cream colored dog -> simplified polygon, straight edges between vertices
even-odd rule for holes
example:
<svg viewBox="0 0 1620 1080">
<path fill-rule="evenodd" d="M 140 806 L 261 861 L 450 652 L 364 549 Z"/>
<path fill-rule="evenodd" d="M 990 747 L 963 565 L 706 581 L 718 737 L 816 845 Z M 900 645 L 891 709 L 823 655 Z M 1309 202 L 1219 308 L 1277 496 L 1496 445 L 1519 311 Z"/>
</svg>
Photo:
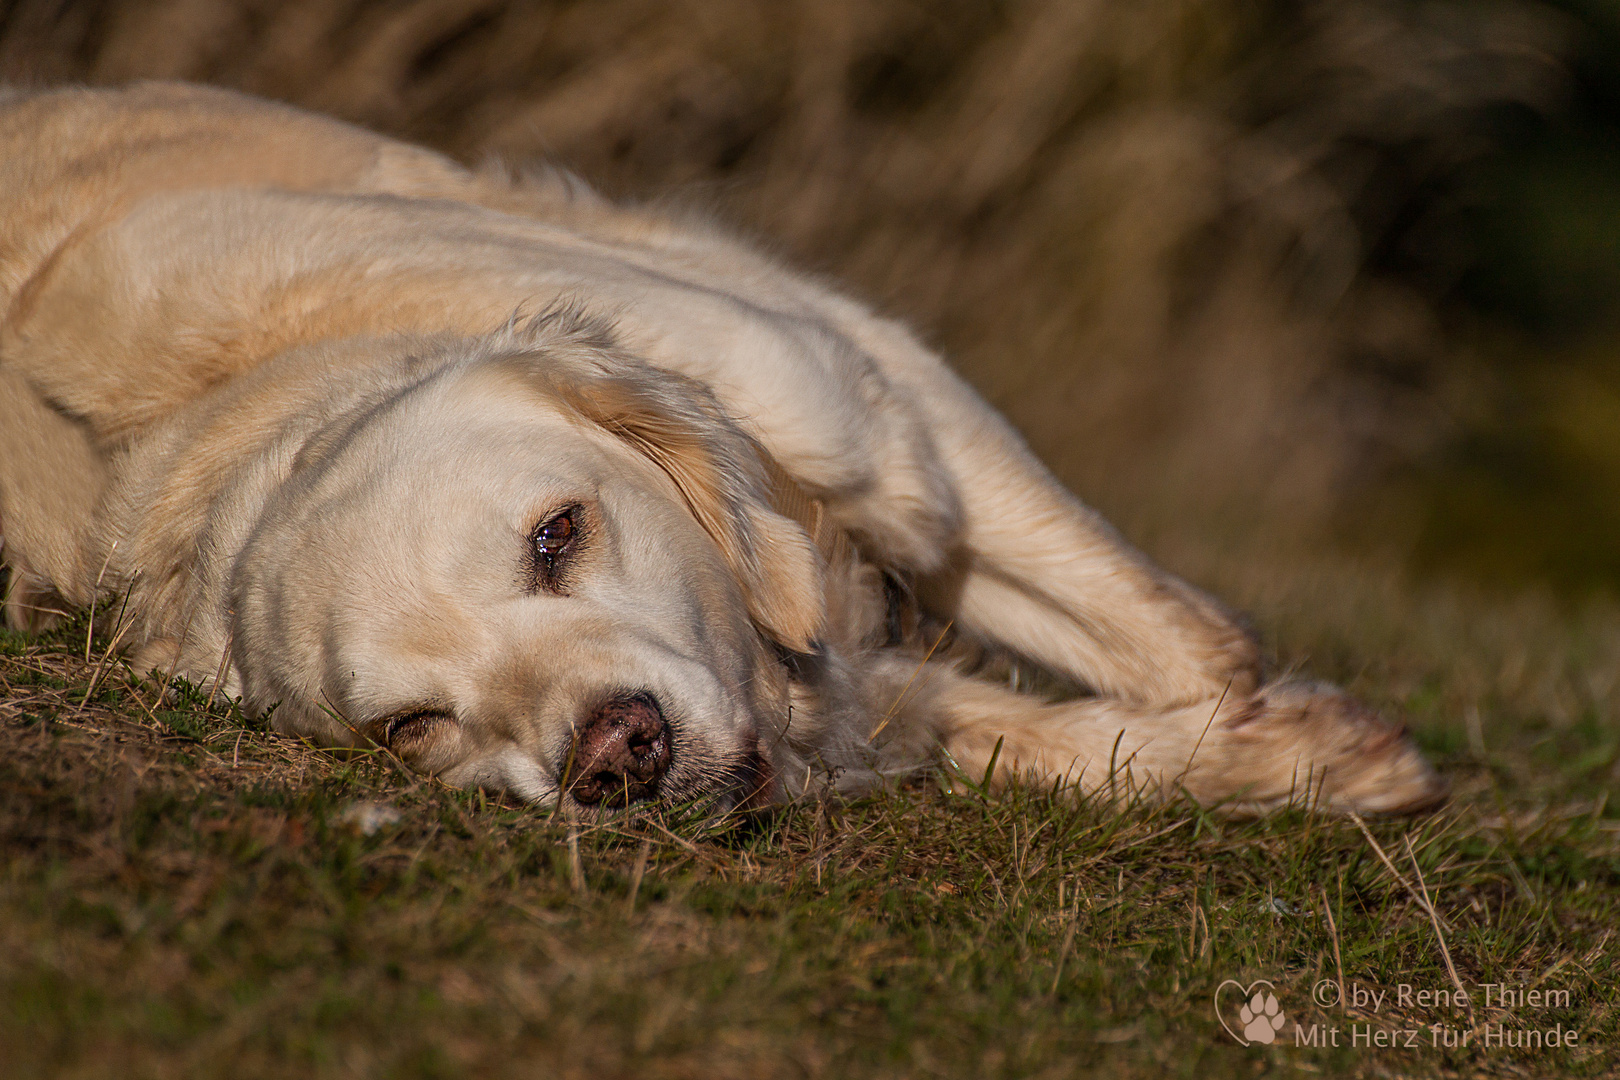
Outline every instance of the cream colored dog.
<svg viewBox="0 0 1620 1080">
<path fill-rule="evenodd" d="M 207 88 L 153 83 L 116 91 L 7 92 L 0 101 L 0 502 L 12 626 L 38 626 L 49 611 L 127 595 L 126 647 L 136 670 L 167 669 L 268 711 L 279 729 L 330 744 L 387 743 L 413 766 L 449 781 L 590 807 L 715 794 L 723 803 L 794 796 L 829 784 L 847 792 L 939 762 L 968 776 L 1173 794 L 1253 810 L 1299 798 L 1362 811 L 1405 811 L 1435 802 L 1443 787 L 1404 735 L 1329 686 L 1263 683 L 1256 644 L 1215 601 L 1155 567 L 1052 479 L 1008 426 L 904 328 L 706 228 L 608 204 L 571 179 L 471 172 L 440 156 L 290 109 Z M 1015 655 L 1089 691 L 1056 704 L 963 673 L 967 643 Z"/>
</svg>

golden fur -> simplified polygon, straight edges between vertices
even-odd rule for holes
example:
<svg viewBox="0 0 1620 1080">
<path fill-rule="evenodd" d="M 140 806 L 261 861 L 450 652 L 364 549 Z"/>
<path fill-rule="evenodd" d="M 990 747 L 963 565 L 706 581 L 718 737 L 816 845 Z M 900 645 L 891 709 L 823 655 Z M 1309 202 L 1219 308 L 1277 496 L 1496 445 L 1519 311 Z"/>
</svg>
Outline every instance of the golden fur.
<svg viewBox="0 0 1620 1080">
<path fill-rule="evenodd" d="M 53 611 L 127 593 L 131 664 L 212 681 L 287 731 L 342 745 L 391 736 L 393 717 L 422 717 L 395 748 L 418 768 L 542 801 L 559 798 L 580 715 L 609 692 L 648 693 L 668 715 L 676 746 L 663 793 L 791 796 L 828 784 L 849 791 L 941 761 L 969 776 L 1188 792 L 1206 802 L 1258 809 L 1296 798 L 1369 811 L 1411 810 L 1439 798 L 1440 783 L 1403 734 L 1330 686 L 1266 683 L 1254 641 L 1217 602 L 1154 566 L 1045 473 L 1010 427 L 906 330 L 705 226 L 611 205 L 566 176 L 485 174 L 342 124 L 215 89 L 149 83 L 126 89 L 17 93 L 0 100 L 0 502 L 13 625 L 37 625 Z M 895 615 L 914 609 L 925 624 L 1024 658 L 1088 691 L 1055 704 L 971 677 L 943 653 L 923 662 L 929 634 L 894 633 Z M 536 585 L 532 530 L 566 505 L 586 536 L 558 582 Z M 781 510 L 783 481 L 816 503 L 856 557 L 835 557 Z"/>
</svg>

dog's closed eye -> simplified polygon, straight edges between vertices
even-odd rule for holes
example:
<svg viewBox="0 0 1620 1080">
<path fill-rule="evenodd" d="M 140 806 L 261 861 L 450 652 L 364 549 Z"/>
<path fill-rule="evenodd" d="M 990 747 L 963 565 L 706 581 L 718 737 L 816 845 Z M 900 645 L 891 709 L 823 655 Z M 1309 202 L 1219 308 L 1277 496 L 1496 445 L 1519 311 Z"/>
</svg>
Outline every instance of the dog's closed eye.
<svg viewBox="0 0 1620 1080">
<path fill-rule="evenodd" d="M 570 506 L 542 521 L 531 533 L 529 538 L 532 555 L 533 578 L 538 586 L 552 592 L 562 592 L 564 572 L 568 559 L 578 547 L 582 531 L 579 506 Z"/>
<path fill-rule="evenodd" d="M 393 750 L 407 750 L 423 743 L 439 725 L 454 723 L 454 718 L 446 712 L 430 709 L 422 709 L 399 713 L 385 721 L 383 728 L 383 744 Z"/>
</svg>

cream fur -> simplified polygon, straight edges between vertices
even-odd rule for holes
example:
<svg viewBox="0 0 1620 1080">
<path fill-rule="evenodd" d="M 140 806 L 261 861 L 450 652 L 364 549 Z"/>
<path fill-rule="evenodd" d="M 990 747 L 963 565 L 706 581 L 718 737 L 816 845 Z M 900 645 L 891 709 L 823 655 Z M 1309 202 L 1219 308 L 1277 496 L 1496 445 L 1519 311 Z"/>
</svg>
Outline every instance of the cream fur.
<svg viewBox="0 0 1620 1080">
<path fill-rule="evenodd" d="M 580 713 L 611 691 L 654 693 L 676 731 L 670 797 L 734 789 L 762 758 L 779 798 L 830 782 L 851 791 L 943 759 L 967 775 L 1071 782 L 1084 790 L 1186 790 L 1203 801 L 1260 809 L 1306 795 L 1327 806 L 1394 812 L 1432 803 L 1444 789 L 1404 735 L 1330 687 L 1265 684 L 1255 643 L 1217 602 L 1153 565 L 1050 477 L 1007 424 L 904 328 L 704 226 L 609 204 L 569 177 L 480 172 L 342 124 L 214 89 L 149 83 L 124 90 L 61 90 L 0 98 L 0 510 L 13 625 L 38 626 L 59 605 L 129 593 L 131 663 L 208 682 L 224 661 L 224 690 L 289 731 L 346 746 L 381 736 L 389 717 L 425 709 L 444 720 L 401 752 L 446 779 L 552 800 Z M 1093 692 L 1055 705 L 981 682 L 886 635 L 885 576 L 918 599 L 924 619 L 1029 659 Z M 589 533 L 562 592 L 536 589 L 523 570 L 529 530 L 560 506 L 577 506 Z M 774 459 L 855 542 L 859 564 L 827 563 L 798 525 L 771 509 L 767 463 Z"/>
</svg>

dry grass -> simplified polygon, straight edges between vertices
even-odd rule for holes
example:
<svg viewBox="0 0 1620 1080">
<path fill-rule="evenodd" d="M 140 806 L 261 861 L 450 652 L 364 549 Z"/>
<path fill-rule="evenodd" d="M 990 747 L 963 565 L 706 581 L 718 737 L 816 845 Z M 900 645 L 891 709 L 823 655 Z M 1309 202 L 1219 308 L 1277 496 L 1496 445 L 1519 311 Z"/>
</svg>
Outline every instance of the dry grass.
<svg viewBox="0 0 1620 1080">
<path fill-rule="evenodd" d="M 718 0 L 683 6 L 636 0 L 417 0 L 399 5 L 347 0 L 13 0 L 0 23 L 0 80 L 113 82 L 146 77 L 204 79 L 299 103 L 472 158 L 552 156 L 619 194 L 671 194 L 705 204 L 922 326 L 1021 428 L 1065 479 L 1139 534 L 1185 531 L 1246 537 L 1315 530 L 1370 476 L 1444 438 L 1469 397 L 1452 379 L 1434 316 L 1418 293 L 1363 268 L 1413 190 L 1487 149 L 1480 117 L 1501 103 L 1543 104 L 1558 92 L 1559 26 L 1530 7 L 1349 0 L 1268 6 L 1213 0 L 1111 5 L 1090 0 L 946 0 L 942 3 Z"/>
<path fill-rule="evenodd" d="M 1620 827 L 1604 803 L 1566 796 L 1581 767 L 1534 759 L 1536 734 L 1485 720 L 1486 747 L 1441 751 L 1465 793 L 1451 809 L 1425 821 L 1359 825 L 1292 812 L 1245 824 L 1216 820 L 1187 805 L 1111 808 L 1026 789 L 992 800 L 909 787 L 852 805 L 808 804 L 718 823 L 671 808 L 580 826 L 415 780 L 369 754 L 341 759 L 270 734 L 184 688 L 170 705 L 114 666 L 90 698 L 81 624 L 47 642 L 3 639 L 0 716 L 0 1045 L 8 1076 L 546 1076 L 760 1077 L 1253 1075 L 1255 1069 L 1352 1075 L 1608 1075 L 1619 1064 L 1620 998 L 1608 974 L 1620 904 Z M 1270 979 L 1291 1023 L 1342 1028 L 1342 1047 L 1312 1047 L 1237 1048 L 1215 1025 L 1211 995 L 1225 979 Z M 1485 1026 L 1549 1027 L 1580 1030 L 1575 1048 L 1538 1052 L 1476 1047 Z M 1569 999 L 1545 1008 L 1486 1006 L 1486 982 L 1569 992 Z M 1415 1050 L 1350 1046 L 1351 1024 L 1421 1032 Z M 1395 1001 L 1398 985 L 1449 989 L 1452 963 L 1471 1006 Z M 1312 1004 L 1323 982 L 1390 996 L 1378 1008 Z M 1431 1026 L 1476 1033 L 1468 1050 L 1433 1047 Z M 362 808 L 391 809 L 366 831 Z"/>
</svg>

